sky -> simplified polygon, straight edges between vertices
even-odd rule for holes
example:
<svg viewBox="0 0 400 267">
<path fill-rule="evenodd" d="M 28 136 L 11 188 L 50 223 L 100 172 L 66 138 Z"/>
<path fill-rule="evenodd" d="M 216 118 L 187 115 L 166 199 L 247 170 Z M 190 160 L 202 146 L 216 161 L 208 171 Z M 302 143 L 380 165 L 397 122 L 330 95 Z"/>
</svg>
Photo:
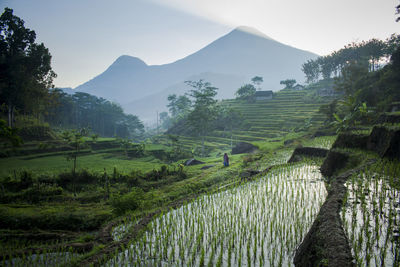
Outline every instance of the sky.
<svg viewBox="0 0 400 267">
<path fill-rule="evenodd" d="M 75 87 L 93 78 L 104 71 L 121 55 L 130 55 L 140 58 L 150 65 L 159 65 L 173 62 L 199 50 L 211 42 L 228 33 L 235 28 L 243 25 L 255 28 L 272 38 L 285 44 L 322 55 L 326 55 L 341 48 L 346 44 L 374 38 L 385 39 L 393 33 L 400 33 L 400 22 L 396 23 L 395 6 L 400 4 L 399 0 L 337 0 L 333 1 L 321 0 L 112 0 L 0 0 L 0 8 L 11 7 L 14 13 L 25 21 L 25 26 L 35 31 L 37 35 L 37 42 L 43 42 L 52 55 L 52 67 L 58 76 L 53 83 L 58 87 Z"/>
</svg>

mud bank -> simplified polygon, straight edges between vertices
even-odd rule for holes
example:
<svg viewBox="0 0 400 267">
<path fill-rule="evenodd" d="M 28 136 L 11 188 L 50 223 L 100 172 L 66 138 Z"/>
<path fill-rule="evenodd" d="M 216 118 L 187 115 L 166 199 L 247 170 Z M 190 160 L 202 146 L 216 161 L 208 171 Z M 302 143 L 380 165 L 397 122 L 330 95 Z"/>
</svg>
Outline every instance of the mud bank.
<svg viewBox="0 0 400 267">
<path fill-rule="evenodd" d="M 350 266 L 354 266 L 350 248 L 346 236 L 342 227 L 342 223 L 339 215 L 343 199 L 346 193 L 346 189 L 344 183 L 351 174 L 351 171 L 338 177 L 332 181 L 328 196 L 310 230 L 297 250 L 294 260 L 295 266 Z"/>
<path fill-rule="evenodd" d="M 400 159 L 400 130 L 396 130 L 381 126 L 375 126 L 372 131 L 370 135 L 344 134 L 340 134 L 335 142 L 332 147 L 335 148 L 351 148 L 366 149 L 378 153 L 380 157 L 386 157 L 394 159 Z"/>
<path fill-rule="evenodd" d="M 298 267 L 313 266 L 355 266 L 348 240 L 345 234 L 340 216 L 340 212 L 347 189 L 344 184 L 352 174 L 358 172 L 366 166 L 371 164 L 375 161 L 370 161 L 359 167 L 351 170 L 335 177 L 331 177 L 328 181 L 329 185 L 328 196 L 310 230 L 297 250 L 294 260 L 294 264 Z M 334 165 L 331 165 L 333 173 L 335 170 Z M 329 155 L 324 163 L 326 166 Z"/>
<path fill-rule="evenodd" d="M 320 148 L 308 147 L 299 147 L 295 149 L 291 157 L 288 162 L 289 163 L 296 162 L 300 161 L 302 156 L 319 157 L 326 157 L 329 151 L 330 150 Z"/>
</svg>

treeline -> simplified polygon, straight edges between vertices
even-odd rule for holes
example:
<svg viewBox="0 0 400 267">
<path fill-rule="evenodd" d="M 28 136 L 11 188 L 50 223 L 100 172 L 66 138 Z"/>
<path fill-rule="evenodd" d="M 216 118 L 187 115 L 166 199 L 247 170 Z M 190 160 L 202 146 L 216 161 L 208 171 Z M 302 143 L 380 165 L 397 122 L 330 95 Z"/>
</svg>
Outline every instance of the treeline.
<svg viewBox="0 0 400 267">
<path fill-rule="evenodd" d="M 327 121 L 335 125 L 338 131 L 345 130 L 361 124 L 374 123 L 382 112 L 391 111 L 392 104 L 400 103 L 400 47 L 397 47 L 395 51 L 389 56 L 390 60 L 385 66 L 372 72 L 371 68 L 362 61 L 353 60 L 350 57 L 347 64 L 342 67 L 340 76 L 335 78 L 335 89 L 343 93 L 341 99 L 334 100 L 330 104 L 321 106 L 320 111 L 327 115 Z"/>
<path fill-rule="evenodd" d="M 369 71 L 374 71 L 380 68 L 387 63 L 390 57 L 400 45 L 400 36 L 395 34 L 394 34 L 385 40 L 372 39 L 368 41 L 364 41 L 359 43 L 352 43 L 339 50 L 334 52 L 329 55 L 320 57 L 314 60 L 309 60 L 302 65 L 302 70 L 305 74 L 307 83 L 312 83 L 318 81 L 320 78 L 327 79 L 340 76 L 344 67 L 352 63 L 357 62 L 359 64 L 363 64 L 367 67 Z"/>
<path fill-rule="evenodd" d="M 54 126 L 66 128 L 90 128 L 92 132 L 105 136 L 118 136 L 124 138 L 138 138 L 143 134 L 144 128 L 142 123 L 137 116 L 125 114 L 119 105 L 86 93 L 77 93 L 69 95 L 58 89 L 53 89 L 53 80 L 56 76 L 51 67 L 51 54 L 43 43 L 39 44 L 35 42 L 36 36 L 35 32 L 25 27 L 22 19 L 14 15 L 12 9 L 6 8 L 0 18 L 0 103 L 1 107 L 0 118 L 8 121 L 8 129 L 18 126 L 19 128 L 27 126 L 28 122 L 32 124 L 41 124 L 47 122 Z"/>
<path fill-rule="evenodd" d="M 35 42 L 36 36 L 35 32 L 24 27 L 24 21 L 18 17 L 13 15 L 13 9 L 5 8 L 4 12 L 0 17 L 0 103 L 3 112 L 7 114 L 8 125 L 12 127 L 14 123 L 16 112 L 33 115 L 39 118 L 46 111 L 49 101 L 48 88 L 52 86 L 53 80 L 56 76 L 51 67 L 51 55 L 43 43 L 39 44 Z"/>
<path fill-rule="evenodd" d="M 166 133 L 179 135 L 194 136 L 200 137 L 202 141 L 202 154 L 204 154 L 204 147 L 205 137 L 216 131 L 221 131 L 227 137 L 232 137 L 234 130 L 243 128 L 247 125 L 241 114 L 230 107 L 216 100 L 215 97 L 219 88 L 214 87 L 208 82 L 200 80 L 198 81 L 186 81 L 185 83 L 194 88 L 186 94 L 179 96 L 174 94 L 167 97 L 169 102 L 168 106 L 171 116 L 165 112 L 160 114 L 163 126 L 168 129 Z"/>
<path fill-rule="evenodd" d="M 63 128 L 88 128 L 93 132 L 108 137 L 117 136 L 123 138 L 132 138 L 136 139 L 141 137 L 144 132 L 144 126 L 137 116 L 129 114 L 125 114 L 122 108 L 117 104 L 104 99 L 86 93 L 80 92 L 70 95 L 59 89 L 53 89 L 49 92 L 54 103 L 49 107 L 46 117 L 46 121 L 52 125 Z"/>
</svg>

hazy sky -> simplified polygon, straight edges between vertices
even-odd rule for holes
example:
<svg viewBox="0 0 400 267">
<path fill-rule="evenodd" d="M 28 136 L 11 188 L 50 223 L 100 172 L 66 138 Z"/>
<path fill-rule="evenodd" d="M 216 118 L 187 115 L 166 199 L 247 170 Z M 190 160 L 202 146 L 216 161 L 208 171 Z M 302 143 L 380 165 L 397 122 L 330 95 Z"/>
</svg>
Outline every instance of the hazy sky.
<svg viewBox="0 0 400 267">
<path fill-rule="evenodd" d="M 139 57 L 149 65 L 170 63 L 198 50 L 238 26 L 244 25 L 256 28 L 277 41 L 322 55 L 328 54 L 351 42 L 370 39 L 374 37 L 383 39 L 400 30 L 400 23 L 395 22 L 395 6 L 399 4 L 397 0 L 233 0 L 105 0 L 0 0 L 0 8 L 9 7 L 14 9 L 14 14 L 22 18 L 28 28 L 35 30 L 38 42 L 44 42 L 53 56 L 52 66 L 58 77 L 55 81 L 55 85 L 61 87 L 75 87 L 91 79 L 102 72 L 119 56 L 124 54 Z"/>
</svg>

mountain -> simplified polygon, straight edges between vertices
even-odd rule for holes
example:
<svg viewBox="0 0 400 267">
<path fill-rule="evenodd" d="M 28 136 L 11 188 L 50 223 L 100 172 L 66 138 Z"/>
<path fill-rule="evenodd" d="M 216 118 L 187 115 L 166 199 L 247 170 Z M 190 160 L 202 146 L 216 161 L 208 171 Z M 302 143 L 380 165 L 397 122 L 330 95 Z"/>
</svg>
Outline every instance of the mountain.
<svg viewBox="0 0 400 267">
<path fill-rule="evenodd" d="M 72 95 L 76 92 L 70 87 L 65 87 L 67 88 L 56 88 L 61 90 L 65 93 L 71 95 Z"/>
<path fill-rule="evenodd" d="M 79 86 L 75 90 L 85 92 L 106 98 L 121 103 L 126 111 L 137 115 L 143 120 L 155 120 L 156 111 L 166 111 L 167 96 L 172 93 L 183 94 L 188 88 L 183 82 L 187 80 L 193 80 L 204 79 L 220 89 L 217 98 L 232 98 L 236 90 L 242 85 L 249 82 L 253 76 L 262 76 L 264 80 L 261 88 L 275 91 L 281 88 L 279 81 L 293 77 L 300 83 L 304 81 L 304 75 L 301 70 L 301 65 L 309 59 L 315 59 L 318 55 L 283 44 L 250 27 L 239 27 L 211 43 L 200 50 L 184 58 L 168 64 L 160 65 L 148 65 L 139 58 L 124 55 L 120 57 L 105 71 L 91 80 Z"/>
</svg>

